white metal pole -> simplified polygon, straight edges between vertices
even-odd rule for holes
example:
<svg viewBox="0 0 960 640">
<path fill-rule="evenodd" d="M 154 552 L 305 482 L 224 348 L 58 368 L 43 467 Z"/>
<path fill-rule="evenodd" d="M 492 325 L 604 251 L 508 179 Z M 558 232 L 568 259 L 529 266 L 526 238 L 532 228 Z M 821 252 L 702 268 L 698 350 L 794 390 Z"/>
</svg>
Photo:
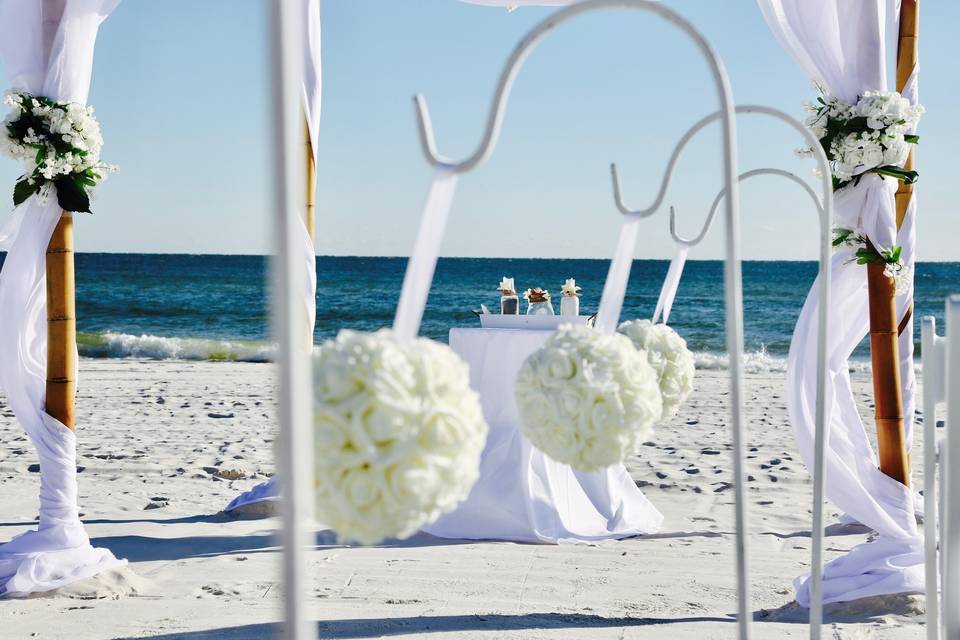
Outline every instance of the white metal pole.
<svg viewBox="0 0 960 640">
<path fill-rule="evenodd" d="M 936 448 L 936 405 L 942 398 L 945 371 L 943 366 L 942 341 L 937 339 L 935 317 L 922 317 L 921 328 L 922 378 L 923 388 L 924 460 L 924 526 L 925 548 L 926 624 L 927 640 L 939 640 L 939 590 L 937 552 L 937 522 L 936 477 L 937 471 Z"/>
<path fill-rule="evenodd" d="M 274 246 L 275 250 L 271 265 L 273 335 L 277 344 L 279 438 L 276 455 L 277 467 L 282 470 L 282 532 L 283 554 L 282 570 L 284 621 L 282 637 L 286 640 L 306 640 L 317 636 L 307 614 L 306 551 L 310 545 L 312 451 L 309 414 L 311 405 L 310 361 L 302 337 L 308 333 L 308 319 L 301 299 L 304 276 L 299 252 L 305 204 L 306 177 L 303 156 L 301 93 L 304 44 L 300 3 L 287 0 L 272 0 L 269 4 L 272 48 L 270 71 L 272 89 Z"/>
<path fill-rule="evenodd" d="M 943 465 L 944 477 L 943 489 L 945 494 L 941 548 L 945 556 L 943 579 L 943 613 L 947 639 L 960 638 L 960 551 L 960 469 Z M 946 302 L 946 395 L 947 403 L 945 448 L 947 452 L 947 459 L 953 461 L 960 460 L 960 437 L 954 437 L 951 431 L 960 427 L 960 295 L 951 295 Z"/>
</svg>

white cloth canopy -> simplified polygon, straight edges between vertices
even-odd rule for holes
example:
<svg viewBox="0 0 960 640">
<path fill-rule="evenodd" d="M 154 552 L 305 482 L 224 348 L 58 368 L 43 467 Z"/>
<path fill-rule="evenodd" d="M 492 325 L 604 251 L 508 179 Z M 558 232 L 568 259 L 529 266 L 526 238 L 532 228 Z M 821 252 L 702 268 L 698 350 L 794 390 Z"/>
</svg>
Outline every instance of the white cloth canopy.
<svg viewBox="0 0 960 640">
<path fill-rule="evenodd" d="M 78 516 L 75 437 L 73 432 L 44 411 L 47 345 L 45 280 L 45 255 L 52 233 L 62 213 L 54 196 L 44 203 L 35 195 L 14 210 L 13 218 L 0 232 L 0 247 L 8 250 L 0 279 L 0 382 L 11 408 L 38 451 L 41 473 L 39 529 L 25 533 L 0 547 L 0 596 L 19 597 L 50 590 L 127 563 L 117 559 L 107 550 L 93 548 Z M 120 0 L 0 0 L 0 53 L 13 89 L 58 100 L 86 103 L 89 88 L 95 43 L 99 26 Z"/>
<path fill-rule="evenodd" d="M 301 0 L 303 13 L 304 39 L 304 66 L 302 82 L 302 100 L 308 133 L 314 158 L 314 167 L 317 163 L 322 90 L 321 57 L 321 25 L 319 0 Z M 305 272 L 303 298 L 311 338 L 314 332 L 316 313 L 316 258 L 314 242 L 304 222 L 302 230 L 302 241 L 300 248 Z M 280 493 L 279 476 L 275 476 L 234 498 L 224 510 L 230 512 L 255 503 L 278 500 Z"/>
<path fill-rule="evenodd" d="M 664 518 L 636 486 L 622 463 L 594 473 L 576 472 L 567 465 L 552 460 L 535 448 L 521 432 L 514 391 L 515 378 L 525 359 L 544 344 L 553 331 L 541 331 L 475 328 L 450 330 L 450 347 L 469 364 L 471 386 L 479 393 L 484 415 L 490 428 L 480 465 L 480 478 L 465 501 L 424 530 L 435 536 L 457 539 L 489 539 L 547 543 L 591 542 L 655 533 Z"/>
<path fill-rule="evenodd" d="M 847 360 L 869 331 L 866 267 L 849 263 L 854 249 L 846 249 L 835 254 L 831 282 L 833 303 L 829 344 L 828 434 L 825 460 L 827 497 L 850 517 L 878 531 L 878 540 L 854 548 L 850 553 L 825 565 L 823 592 L 825 602 L 847 601 L 866 596 L 924 591 L 922 543 L 915 519 L 914 495 L 909 488 L 883 474 L 854 401 Z M 886 35 L 899 18 L 899 5 L 888 7 L 885 0 L 758 0 L 763 16 L 781 44 L 811 77 L 844 102 L 853 103 L 865 90 L 887 90 Z M 867 174 L 858 184 L 836 192 L 835 219 L 837 226 L 862 230 L 878 249 L 901 244 L 904 261 L 911 273 L 914 265 L 916 199 L 911 202 L 904 225 L 897 234 L 894 194 L 898 186 L 896 180 Z M 798 447 L 809 469 L 813 465 L 817 366 L 817 325 L 820 279 L 810 290 L 795 329 L 788 361 L 788 405 Z M 900 366 L 908 446 L 912 439 L 914 407 L 913 323 L 900 338 Z M 898 317 L 902 318 L 913 302 L 913 283 L 896 300 Z M 810 596 L 807 576 L 797 578 L 797 600 L 808 607 Z M 916 70 L 903 95 L 917 102 Z"/>
</svg>

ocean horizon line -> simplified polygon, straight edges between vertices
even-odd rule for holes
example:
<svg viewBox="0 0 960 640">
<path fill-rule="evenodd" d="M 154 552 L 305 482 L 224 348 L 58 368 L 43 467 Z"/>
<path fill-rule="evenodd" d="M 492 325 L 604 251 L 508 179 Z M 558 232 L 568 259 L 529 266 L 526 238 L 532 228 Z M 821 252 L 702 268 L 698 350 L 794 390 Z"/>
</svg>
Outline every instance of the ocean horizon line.
<svg viewBox="0 0 960 640">
<path fill-rule="evenodd" d="M 75 251 L 75 255 L 98 256 L 134 256 L 155 257 L 159 256 L 182 257 L 219 257 L 242 258 L 269 258 L 273 254 L 243 253 L 192 252 L 171 252 L 153 251 L 149 252 L 119 251 Z M 566 260 L 575 261 L 610 262 L 610 257 L 578 257 L 572 258 L 543 256 L 527 257 L 491 256 L 440 256 L 440 260 L 489 260 L 550 261 Z M 360 255 L 316 254 L 317 259 L 366 259 L 407 260 L 410 256 L 402 255 Z M 740 261 L 746 263 L 791 263 L 804 264 L 817 263 L 818 259 L 761 259 L 745 258 Z M 688 258 L 687 263 L 725 263 L 725 258 Z M 960 260 L 918 260 L 918 264 L 960 264 Z M 671 258 L 637 258 L 633 262 L 669 262 Z M 7 252 L 0 250 L 0 257 L 4 257 Z"/>
</svg>

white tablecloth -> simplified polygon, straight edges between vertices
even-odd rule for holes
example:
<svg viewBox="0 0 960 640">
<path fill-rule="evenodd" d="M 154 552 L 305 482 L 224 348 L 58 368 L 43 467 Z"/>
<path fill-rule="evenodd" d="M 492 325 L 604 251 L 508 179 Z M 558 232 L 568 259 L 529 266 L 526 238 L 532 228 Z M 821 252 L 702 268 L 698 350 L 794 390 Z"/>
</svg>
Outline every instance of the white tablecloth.
<svg viewBox="0 0 960 640">
<path fill-rule="evenodd" d="M 636 486 L 623 465 L 615 465 L 602 472 L 580 473 L 550 459 L 532 446 L 519 430 L 519 419 L 514 397 L 514 381 L 521 365 L 530 354 L 542 345 L 552 332 L 498 329 L 451 329 L 450 346 L 469 363 L 471 386 L 478 391 L 490 431 L 481 462 L 481 476 L 466 502 L 424 530 L 435 536 L 459 539 L 490 539 L 547 543 L 589 541 L 620 538 L 657 532 L 663 517 Z"/>
</svg>

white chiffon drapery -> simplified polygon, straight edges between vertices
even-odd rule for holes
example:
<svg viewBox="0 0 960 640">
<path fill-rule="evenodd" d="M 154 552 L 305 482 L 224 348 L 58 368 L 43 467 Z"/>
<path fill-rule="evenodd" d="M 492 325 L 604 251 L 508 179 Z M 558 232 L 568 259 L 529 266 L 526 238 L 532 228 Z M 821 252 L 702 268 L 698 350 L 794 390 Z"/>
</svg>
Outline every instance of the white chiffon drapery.
<svg viewBox="0 0 960 640">
<path fill-rule="evenodd" d="M 303 25 L 305 30 L 304 43 L 304 63 L 301 87 L 301 98 L 315 167 L 317 166 L 319 133 L 322 99 L 321 48 L 321 25 L 319 0 L 301 0 Z M 300 252 L 305 275 L 302 295 L 311 339 L 314 331 L 316 315 L 316 290 L 317 282 L 315 245 L 304 222 L 301 232 Z M 280 499 L 280 478 L 279 474 L 234 498 L 224 510 L 229 513 L 253 504 Z"/>
<path fill-rule="evenodd" d="M 830 310 L 828 411 L 825 484 L 827 497 L 850 518 L 876 530 L 878 538 L 825 565 L 823 591 L 825 602 L 847 601 L 867 596 L 924 591 L 922 543 L 915 519 L 914 495 L 910 489 L 882 473 L 854 399 L 847 360 L 869 331 L 866 267 L 849 263 L 853 249 L 835 254 L 831 281 L 833 306 Z M 853 103 L 866 90 L 887 91 L 886 40 L 898 20 L 899 4 L 882 0 L 758 0 L 762 13 L 777 38 L 809 76 L 846 103 Z M 861 230 L 879 250 L 901 244 L 905 263 L 912 274 L 915 257 L 915 198 L 911 203 L 903 226 L 897 233 L 894 194 L 898 186 L 895 180 L 868 174 L 857 184 L 835 194 L 835 225 Z M 788 406 L 798 446 L 809 469 L 813 464 L 817 365 L 817 321 L 820 280 L 810 290 L 795 329 L 788 360 Z M 899 353 L 908 446 L 912 440 L 915 387 L 912 322 L 901 335 Z M 898 317 L 903 318 L 913 302 L 912 282 L 896 299 Z M 809 606 L 808 575 L 796 579 L 799 604 Z M 917 100 L 916 70 L 903 94 L 913 102 Z"/>
<path fill-rule="evenodd" d="M 37 530 L 27 532 L 0 546 L 0 596 L 21 597 L 50 590 L 125 564 L 106 550 L 93 548 L 79 518 L 76 473 L 76 442 L 74 433 L 44 411 L 47 345 L 45 278 L 45 253 L 61 212 L 55 196 L 44 202 L 34 195 L 14 210 L 13 217 L 0 232 L 0 249 L 8 250 L 0 277 L 0 382 L 10 407 L 37 449 L 41 471 L 39 522 Z M 58 100 L 85 103 L 88 95 L 96 37 L 100 25 L 120 0 L 0 0 L 0 53 L 13 89 Z"/>
</svg>

